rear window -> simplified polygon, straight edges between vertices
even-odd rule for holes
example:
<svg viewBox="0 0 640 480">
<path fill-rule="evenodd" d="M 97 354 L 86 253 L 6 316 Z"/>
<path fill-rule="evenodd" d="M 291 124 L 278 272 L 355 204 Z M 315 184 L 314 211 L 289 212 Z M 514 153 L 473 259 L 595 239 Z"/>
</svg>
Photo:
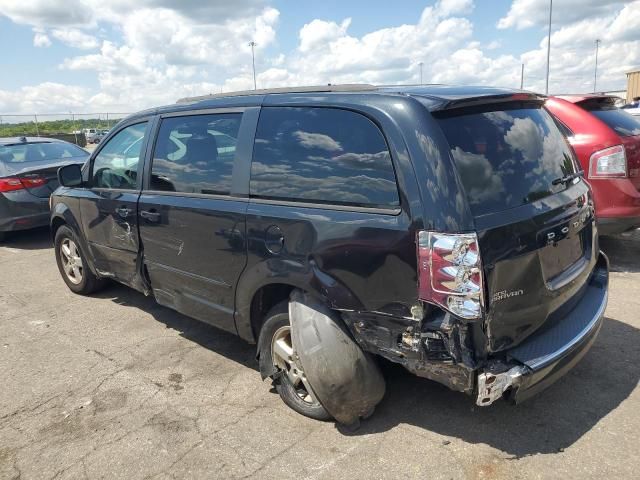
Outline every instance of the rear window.
<svg viewBox="0 0 640 480">
<path fill-rule="evenodd" d="M 539 108 L 523 108 L 481 112 L 440 118 L 439 122 L 449 143 L 453 157 L 465 189 L 472 212 L 476 216 L 497 212 L 527 204 L 568 188 L 562 183 L 554 185 L 553 181 L 576 171 L 573 154 L 558 128 L 546 110 Z"/>
<path fill-rule="evenodd" d="M 56 160 L 75 157 L 84 157 L 89 155 L 86 151 L 75 145 L 67 143 L 48 143 L 43 142 L 39 143 L 29 143 L 0 146 L 0 162 L 9 163 L 35 162 Z"/>
<path fill-rule="evenodd" d="M 251 174 L 250 192 L 252 196 L 271 199 L 319 203 L 374 207 L 395 207 L 399 205 L 399 200 L 394 171 L 389 151 L 382 133 L 373 122 L 363 115 L 350 111 L 332 108 L 269 107 L 262 110 L 257 128 Z"/>
<path fill-rule="evenodd" d="M 619 135 L 624 137 L 640 135 L 640 120 L 629 113 L 615 107 L 602 107 L 598 108 L 588 108 L 586 109 L 602 121 Z"/>
</svg>

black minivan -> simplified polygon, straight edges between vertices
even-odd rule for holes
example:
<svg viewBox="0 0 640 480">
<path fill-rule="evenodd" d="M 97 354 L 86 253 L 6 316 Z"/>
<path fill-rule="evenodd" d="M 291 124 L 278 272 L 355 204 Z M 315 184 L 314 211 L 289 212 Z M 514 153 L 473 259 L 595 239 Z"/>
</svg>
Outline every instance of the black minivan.
<svg viewBox="0 0 640 480">
<path fill-rule="evenodd" d="M 285 403 L 306 416 L 352 424 L 371 414 L 386 390 L 376 357 L 399 363 L 412 372 L 473 396 L 478 405 L 485 406 L 502 397 L 518 403 L 546 387 L 573 367 L 593 344 L 602 322 L 608 291 L 608 259 L 599 251 L 592 196 L 572 152 L 544 105 L 545 98 L 532 93 L 485 87 L 374 87 L 365 84 L 242 92 L 186 99 L 170 106 L 140 112 L 122 121 L 100 144 L 83 169 L 72 164 L 59 170 L 60 187 L 52 197 L 51 220 L 57 262 L 64 281 L 74 293 L 90 294 L 111 278 L 156 298 L 156 302 L 256 343 L 261 375 L 271 378 Z"/>
</svg>

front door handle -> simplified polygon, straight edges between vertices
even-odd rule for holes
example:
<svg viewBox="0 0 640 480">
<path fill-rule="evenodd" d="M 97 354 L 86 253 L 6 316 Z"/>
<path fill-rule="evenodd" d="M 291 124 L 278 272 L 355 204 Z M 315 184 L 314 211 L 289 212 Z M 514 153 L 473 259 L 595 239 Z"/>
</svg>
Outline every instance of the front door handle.
<svg viewBox="0 0 640 480">
<path fill-rule="evenodd" d="M 132 210 L 126 207 L 118 207 L 120 208 L 116 208 L 115 210 L 118 215 L 123 218 L 127 218 L 132 212 Z"/>
<path fill-rule="evenodd" d="M 160 213 L 157 212 L 152 210 L 148 211 L 142 211 L 140 212 L 140 216 L 146 220 L 150 222 L 154 222 L 155 223 L 159 221 L 160 219 Z"/>
</svg>

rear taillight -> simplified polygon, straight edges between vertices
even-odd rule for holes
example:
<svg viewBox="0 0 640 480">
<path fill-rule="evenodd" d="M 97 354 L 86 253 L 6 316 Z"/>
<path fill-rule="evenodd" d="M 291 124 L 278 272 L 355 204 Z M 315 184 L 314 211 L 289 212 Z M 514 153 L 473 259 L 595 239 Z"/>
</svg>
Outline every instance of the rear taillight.
<svg viewBox="0 0 640 480">
<path fill-rule="evenodd" d="M 480 253 L 476 234 L 448 234 L 425 231 L 419 231 L 418 236 L 418 291 L 420 300 L 441 306 L 455 315 L 467 319 L 482 319 L 484 304 L 483 277 Z"/>
<path fill-rule="evenodd" d="M 591 155 L 589 165 L 589 179 L 600 178 L 622 178 L 627 176 L 627 164 L 625 150 L 624 146 L 620 145 L 597 151 Z"/>
<path fill-rule="evenodd" d="M 33 188 L 42 186 L 46 184 L 47 183 L 47 179 L 46 178 L 38 177 L 22 177 L 24 178 L 20 178 L 20 180 L 25 187 L 26 188 Z"/>
<path fill-rule="evenodd" d="M 47 184 L 47 179 L 40 177 L 10 177 L 8 178 L 0 178 L 0 192 L 8 192 L 20 190 L 27 188 L 33 188 L 41 186 Z"/>
<path fill-rule="evenodd" d="M 7 192 L 24 189 L 25 188 L 19 178 L 2 178 L 0 181 L 0 192 Z"/>
</svg>

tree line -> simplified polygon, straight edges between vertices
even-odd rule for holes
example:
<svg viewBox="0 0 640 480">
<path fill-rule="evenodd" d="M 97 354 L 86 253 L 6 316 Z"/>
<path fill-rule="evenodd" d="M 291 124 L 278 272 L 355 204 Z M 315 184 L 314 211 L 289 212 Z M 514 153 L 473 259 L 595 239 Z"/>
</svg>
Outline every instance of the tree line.
<svg viewBox="0 0 640 480">
<path fill-rule="evenodd" d="M 0 137 L 27 136 L 37 136 L 35 135 L 45 136 L 48 134 L 56 134 L 69 133 L 86 128 L 108 129 L 114 126 L 120 119 L 109 119 L 108 121 L 104 119 L 94 118 L 92 119 L 71 119 L 44 121 L 38 121 L 36 125 L 35 120 L 18 123 L 0 123 Z"/>
</svg>

